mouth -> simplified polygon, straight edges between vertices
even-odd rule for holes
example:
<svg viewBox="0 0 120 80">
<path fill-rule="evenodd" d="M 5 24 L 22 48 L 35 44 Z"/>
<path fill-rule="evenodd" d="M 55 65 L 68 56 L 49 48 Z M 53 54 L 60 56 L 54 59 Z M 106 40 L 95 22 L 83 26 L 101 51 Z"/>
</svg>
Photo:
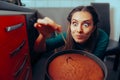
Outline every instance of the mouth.
<svg viewBox="0 0 120 80">
<path fill-rule="evenodd" d="M 76 38 L 79 39 L 84 39 L 86 37 L 83 35 L 76 35 Z"/>
</svg>

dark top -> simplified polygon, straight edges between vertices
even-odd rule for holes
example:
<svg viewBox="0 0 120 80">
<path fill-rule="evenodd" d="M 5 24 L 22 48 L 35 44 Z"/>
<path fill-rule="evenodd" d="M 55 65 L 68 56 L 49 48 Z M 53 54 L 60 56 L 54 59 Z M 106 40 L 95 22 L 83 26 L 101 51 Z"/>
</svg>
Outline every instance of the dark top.
<svg viewBox="0 0 120 80">
<path fill-rule="evenodd" d="M 95 51 L 94 49 L 93 54 L 102 59 L 104 55 L 104 53 L 107 47 L 109 41 L 109 37 L 108 36 L 102 29 L 98 29 L 98 34 L 99 32 L 98 37 L 98 39 L 96 40 L 98 40 L 96 44 Z M 47 51 L 51 51 L 55 49 L 56 48 L 58 48 L 64 45 L 65 44 L 61 34 L 63 34 L 63 35 L 66 39 L 66 33 L 62 33 L 60 34 L 55 37 L 47 39 L 46 42 Z M 81 50 L 84 48 L 81 46 L 79 46 L 79 49 Z"/>
</svg>

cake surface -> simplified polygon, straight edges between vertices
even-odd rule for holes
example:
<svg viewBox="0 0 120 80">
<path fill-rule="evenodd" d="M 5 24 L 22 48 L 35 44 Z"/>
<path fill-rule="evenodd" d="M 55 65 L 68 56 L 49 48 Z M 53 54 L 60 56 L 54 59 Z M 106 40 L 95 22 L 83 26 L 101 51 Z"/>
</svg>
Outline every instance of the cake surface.
<svg viewBox="0 0 120 80">
<path fill-rule="evenodd" d="M 54 80 L 102 80 L 104 79 L 104 75 L 103 71 L 99 65 L 95 61 L 88 57 L 80 54 L 63 54 L 65 55 L 61 55 L 57 57 L 54 59 L 53 60 L 49 65 L 48 68 L 48 73 L 51 79 Z"/>
</svg>

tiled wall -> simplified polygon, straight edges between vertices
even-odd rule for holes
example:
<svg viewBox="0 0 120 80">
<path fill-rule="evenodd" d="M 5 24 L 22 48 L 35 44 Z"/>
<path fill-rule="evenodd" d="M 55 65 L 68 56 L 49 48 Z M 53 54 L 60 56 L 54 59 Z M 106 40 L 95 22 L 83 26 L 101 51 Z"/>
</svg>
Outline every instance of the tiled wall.
<svg viewBox="0 0 120 80">
<path fill-rule="evenodd" d="M 88 5 L 95 0 L 21 0 L 26 6 L 27 7 L 35 7 L 33 8 L 40 7 L 75 7 L 79 5 Z"/>
</svg>

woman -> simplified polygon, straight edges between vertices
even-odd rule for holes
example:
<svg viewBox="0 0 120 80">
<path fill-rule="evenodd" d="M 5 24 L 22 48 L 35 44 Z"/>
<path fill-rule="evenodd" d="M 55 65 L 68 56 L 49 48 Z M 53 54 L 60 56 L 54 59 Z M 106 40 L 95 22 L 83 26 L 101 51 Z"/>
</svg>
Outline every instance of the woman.
<svg viewBox="0 0 120 80">
<path fill-rule="evenodd" d="M 41 52 L 53 50 L 56 48 L 60 47 L 64 45 L 64 50 L 73 49 L 84 50 L 92 53 L 101 59 L 103 59 L 104 55 L 104 51 L 105 51 L 108 44 L 109 39 L 107 34 L 102 30 L 97 28 L 97 25 L 99 21 L 98 15 L 94 8 L 91 6 L 79 6 L 75 8 L 69 13 L 68 18 L 67 18 L 70 24 L 69 25 L 67 33 L 61 33 L 61 34 L 55 37 L 56 38 L 51 38 L 47 39 L 48 36 L 55 31 L 61 32 L 61 26 L 57 24 L 52 20 L 51 19 L 46 17 L 43 19 L 38 19 L 37 23 L 35 23 L 35 27 L 40 33 L 38 37 L 35 42 L 34 48 L 36 52 Z M 64 40 L 63 36 L 66 38 Z M 60 35 L 62 34 L 64 35 Z"/>
</svg>

